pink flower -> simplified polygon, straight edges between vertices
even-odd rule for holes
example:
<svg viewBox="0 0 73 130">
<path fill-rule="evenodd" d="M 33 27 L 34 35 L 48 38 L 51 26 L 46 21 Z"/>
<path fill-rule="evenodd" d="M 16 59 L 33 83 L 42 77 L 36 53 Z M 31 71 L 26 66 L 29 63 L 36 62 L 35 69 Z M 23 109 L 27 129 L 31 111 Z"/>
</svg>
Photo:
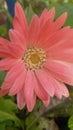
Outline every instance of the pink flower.
<svg viewBox="0 0 73 130">
<path fill-rule="evenodd" d="M 7 74 L 5 79 L 1 87 L 0 94 L 0 96 L 3 96 L 8 93 L 10 96 L 17 95 L 17 103 L 19 108 L 21 109 L 26 105 L 27 105 L 28 111 L 32 111 L 36 102 L 36 97 L 37 97 L 41 100 L 42 100 L 45 105 L 48 105 L 50 101 L 50 97 L 57 96 L 60 100 L 63 96 L 68 97 L 69 93 L 67 88 L 64 83 L 71 85 L 73 85 L 73 31 L 69 26 L 61 28 L 63 27 L 65 20 L 66 22 L 67 13 L 64 13 L 55 21 L 54 22 L 55 10 L 53 7 L 52 9 L 48 11 L 49 10 L 44 9 L 40 17 L 36 15 L 34 15 L 31 21 L 29 27 L 27 23 L 25 15 L 19 3 L 17 2 L 15 6 L 15 15 L 14 19 L 13 24 L 14 29 L 10 29 L 9 34 L 10 40 L 7 40 L 3 38 L 0 38 L 0 56 L 3 60 L 0 60 L 0 70 L 6 70 Z"/>
</svg>

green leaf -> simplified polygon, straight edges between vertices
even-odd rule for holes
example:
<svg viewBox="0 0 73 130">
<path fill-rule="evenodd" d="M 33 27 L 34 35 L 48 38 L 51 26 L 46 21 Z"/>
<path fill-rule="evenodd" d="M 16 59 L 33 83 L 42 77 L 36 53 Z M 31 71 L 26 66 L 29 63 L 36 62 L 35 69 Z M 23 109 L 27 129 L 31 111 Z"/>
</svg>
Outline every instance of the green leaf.
<svg viewBox="0 0 73 130">
<path fill-rule="evenodd" d="M 35 122 L 35 123 L 32 127 L 31 129 L 34 130 L 34 129 L 37 130 L 44 130 L 42 129 L 48 130 L 49 126 L 48 124 L 48 120 L 44 118 L 39 118 L 37 122 Z"/>
<path fill-rule="evenodd" d="M 13 121 L 8 120 L 4 122 L 1 122 L 0 125 L 0 130 L 18 130 L 18 128 L 14 127 L 14 123 L 11 122 Z"/>
<path fill-rule="evenodd" d="M 10 113 L 13 113 L 17 111 L 18 110 L 17 106 L 12 100 L 8 99 L 6 99 L 2 97 L 1 99 L 0 97 L 0 110 Z"/>
<path fill-rule="evenodd" d="M 7 34 L 7 28 L 3 25 L 1 26 L 0 27 L 0 36 L 6 36 Z"/>
<path fill-rule="evenodd" d="M 5 71 L 0 71 L 0 85 L 1 85 L 5 77 L 6 73 Z"/>
<path fill-rule="evenodd" d="M 66 21 L 65 25 L 71 25 L 69 26 L 73 27 L 73 4 L 71 3 L 64 3 L 60 4 L 58 3 L 54 3 L 56 4 L 51 4 L 47 7 L 48 9 L 52 7 L 55 7 L 56 9 L 56 18 L 60 16 L 63 12 L 67 12 L 68 13 L 68 17 Z"/>
<path fill-rule="evenodd" d="M 23 130 L 23 124 L 21 120 L 16 116 L 16 113 L 18 109 L 17 110 L 17 105 L 11 100 L 10 99 L 0 98 L 0 123 L 1 123 L 5 122 L 9 120 L 15 123 L 15 126 L 20 127 L 22 127 Z"/>
<path fill-rule="evenodd" d="M 28 24 L 29 24 L 34 14 L 34 13 L 32 9 L 31 5 L 28 5 L 30 6 L 25 9 L 25 13 L 27 18 Z"/>
<path fill-rule="evenodd" d="M 70 127 L 70 130 L 73 130 L 73 114 L 69 119 L 68 124 L 69 129 Z"/>
<path fill-rule="evenodd" d="M 55 120 L 50 120 L 46 118 L 42 117 L 36 116 L 31 113 L 30 116 L 27 117 L 25 122 L 26 124 L 26 130 L 58 130 L 58 128 L 55 122 L 53 121 Z"/>
<path fill-rule="evenodd" d="M 0 130 L 5 130 L 5 123 L 0 123 Z"/>
<path fill-rule="evenodd" d="M 9 120 L 13 121 L 15 124 L 15 126 L 21 127 L 20 126 L 23 128 L 23 126 L 21 122 L 15 115 L 2 111 L 0 111 L 0 122 L 3 122 Z"/>
</svg>

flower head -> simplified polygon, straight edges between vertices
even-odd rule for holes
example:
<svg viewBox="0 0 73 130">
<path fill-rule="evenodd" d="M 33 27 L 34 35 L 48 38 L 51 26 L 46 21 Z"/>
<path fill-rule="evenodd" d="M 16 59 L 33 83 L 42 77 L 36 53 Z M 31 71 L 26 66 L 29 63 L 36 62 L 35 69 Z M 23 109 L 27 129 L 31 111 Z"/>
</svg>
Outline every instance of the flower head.
<svg viewBox="0 0 73 130">
<path fill-rule="evenodd" d="M 68 25 L 67 27 L 63 27 L 65 20 L 66 22 L 67 13 L 63 13 L 58 19 L 54 21 L 55 11 L 54 7 L 48 11 L 47 9 L 44 9 L 40 17 L 36 15 L 34 15 L 30 23 L 30 25 L 27 24 L 26 18 L 22 8 L 20 4 L 17 2 L 15 6 L 15 16 L 13 22 L 13 29 L 10 29 L 9 34 L 10 40 L 6 40 L 6 39 L 0 37 L 0 56 L 3 60 L 0 60 L 0 70 L 6 70 L 7 74 L 3 83 L 1 87 L 0 94 L 0 96 L 3 96 L 8 93 L 10 96 L 17 95 L 17 103 L 19 108 L 21 109 L 26 105 L 27 105 L 28 111 L 32 111 L 36 102 L 36 97 L 37 97 L 41 100 L 42 100 L 45 105 L 48 105 L 50 101 L 50 97 L 57 96 L 60 100 L 63 96 L 68 97 L 69 93 L 67 88 L 64 83 L 68 84 L 73 85 L 73 56 L 72 58 L 73 52 L 73 29 L 71 29 Z"/>
</svg>

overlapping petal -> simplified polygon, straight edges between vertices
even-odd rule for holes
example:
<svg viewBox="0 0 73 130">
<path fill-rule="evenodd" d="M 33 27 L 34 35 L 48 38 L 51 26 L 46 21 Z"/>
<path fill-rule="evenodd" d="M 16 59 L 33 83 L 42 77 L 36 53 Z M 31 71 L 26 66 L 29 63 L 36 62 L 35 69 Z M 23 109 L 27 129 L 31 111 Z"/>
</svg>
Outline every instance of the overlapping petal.
<svg viewBox="0 0 73 130">
<path fill-rule="evenodd" d="M 15 15 L 13 25 L 14 25 L 14 29 L 19 31 L 19 33 L 21 29 L 21 33 L 24 33 L 27 38 L 28 33 L 27 35 L 28 31 L 28 25 L 26 19 L 26 17 L 22 8 L 18 2 L 15 4 Z"/>
<path fill-rule="evenodd" d="M 37 70 L 36 73 L 36 75 L 40 83 L 44 89 L 50 96 L 54 96 L 54 88 L 50 75 L 49 77 L 49 73 L 48 75 L 45 71 L 41 70 Z"/>
<path fill-rule="evenodd" d="M 24 71 L 20 73 L 20 76 L 18 76 L 12 86 L 9 91 L 9 95 L 12 96 L 20 92 L 18 91 L 22 91 L 21 90 L 24 86 L 24 82 L 25 84 L 24 80 L 25 82 L 26 71 Z"/>
<path fill-rule="evenodd" d="M 22 35 L 22 34 L 15 30 L 11 29 L 10 28 L 9 33 L 10 41 L 15 44 L 19 46 L 22 50 L 23 52 L 26 47 L 26 41 L 25 36 Z"/>
<path fill-rule="evenodd" d="M 66 83 L 70 85 L 73 85 L 73 56 L 72 58 L 73 52 L 73 29 L 70 28 L 70 26 L 64 27 L 63 26 L 65 22 L 67 17 L 67 13 L 66 12 L 61 15 L 57 20 L 54 20 L 55 14 L 55 9 L 53 8 L 48 11 L 47 9 L 44 9 L 40 17 L 36 15 L 34 15 L 30 22 L 29 27 L 28 25 L 25 14 L 21 6 L 18 2 L 16 2 L 15 7 L 15 16 L 13 22 L 13 29 L 9 29 L 9 37 L 10 41 L 0 37 L 0 59 L 1 57 L 0 64 L 0 70 L 6 70 L 7 74 L 1 87 L 0 92 L 0 96 L 5 96 L 3 95 L 9 94 L 10 96 L 15 95 L 17 95 L 17 102 L 19 109 L 21 109 L 26 105 L 29 112 L 33 110 L 34 107 L 36 102 L 36 98 L 38 97 L 44 104 L 46 107 L 50 102 L 50 97 L 54 97 L 55 96 L 61 100 L 62 96 L 68 97 L 69 96 L 69 92 L 65 84 L 63 83 Z M 33 60 L 34 58 L 35 62 L 34 64 Z"/>
<path fill-rule="evenodd" d="M 42 37 L 40 42 L 39 45 L 41 45 L 41 47 L 43 47 L 45 49 L 47 48 L 47 49 L 55 45 L 64 42 L 66 40 L 70 39 L 72 36 L 73 35 L 73 32 L 71 31 L 69 27 L 66 27 L 53 33 L 53 32 L 50 35 L 48 35 L 48 37 L 46 37 L 43 39 Z M 42 34 L 41 36 L 44 35 Z M 43 32 L 42 33 L 43 33 Z"/>
<path fill-rule="evenodd" d="M 54 76 L 54 77 L 62 82 L 72 85 L 73 85 L 73 64 L 62 61 L 55 60 L 52 60 L 48 61 L 45 65 L 45 66 Z"/>
<path fill-rule="evenodd" d="M 59 30 L 64 24 L 67 18 L 67 13 L 66 12 L 64 13 L 58 18 L 57 19 L 54 23 L 54 26 L 55 30 Z"/>
<path fill-rule="evenodd" d="M 48 100 L 48 94 L 45 90 L 41 85 L 39 81 L 37 79 L 34 73 L 32 73 L 33 82 L 34 86 L 34 90 L 38 98 L 44 101 L 47 100 Z"/>
<path fill-rule="evenodd" d="M 17 64 L 15 63 L 19 61 L 18 60 L 9 58 L 4 58 L 6 59 L 0 60 L 0 70 L 7 70 L 11 69 L 11 67 L 15 64 Z"/>
<path fill-rule="evenodd" d="M 30 23 L 29 29 L 28 42 L 28 46 L 30 47 L 35 46 L 36 42 L 37 44 L 37 39 L 39 32 L 40 27 L 39 23 L 39 19 L 37 15 L 34 15 Z"/>
<path fill-rule="evenodd" d="M 32 110 L 34 107 L 36 100 L 36 96 L 34 90 L 35 84 L 33 84 L 32 80 L 33 82 L 32 72 L 31 71 L 27 71 L 26 79 L 25 80 L 24 93 L 25 101 L 27 105 L 28 110 L 31 111 L 32 111 Z"/>
<path fill-rule="evenodd" d="M 15 65 L 14 64 L 12 68 L 11 66 L 11 68 L 8 72 L 2 85 L 1 89 L 4 89 L 2 90 L 6 89 L 10 89 L 11 88 L 13 84 L 19 76 L 24 70 L 25 73 L 25 66 L 22 61 L 18 61 Z"/>
<path fill-rule="evenodd" d="M 40 17 L 40 27 L 42 28 L 47 21 L 50 20 L 52 21 L 50 22 L 52 22 L 55 16 L 55 8 L 54 7 L 48 11 L 47 9 L 44 9 Z"/>
</svg>

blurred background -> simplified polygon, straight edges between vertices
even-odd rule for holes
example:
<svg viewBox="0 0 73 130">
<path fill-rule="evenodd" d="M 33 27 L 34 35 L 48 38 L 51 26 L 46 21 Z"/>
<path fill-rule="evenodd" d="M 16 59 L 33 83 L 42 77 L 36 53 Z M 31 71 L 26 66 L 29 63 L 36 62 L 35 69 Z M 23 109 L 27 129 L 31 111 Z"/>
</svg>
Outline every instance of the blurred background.
<svg viewBox="0 0 73 130">
<path fill-rule="evenodd" d="M 70 92 L 70 97 L 68 98 L 64 98 L 63 96 L 62 100 L 59 100 L 55 98 L 50 100 L 52 101 L 51 102 L 50 104 L 46 109 L 43 105 L 38 99 L 36 105 L 36 106 L 33 111 L 34 112 L 29 113 L 25 107 L 22 111 L 18 110 L 16 103 L 16 97 L 11 97 L 7 96 L 3 97 L 0 97 L 0 130 L 73 130 L 73 88 L 69 86 L 67 86 Z M 73 27 L 73 0 L 0 0 L 0 36 L 1 36 L 8 39 L 8 32 L 11 27 L 12 29 L 12 25 L 14 14 L 14 6 L 16 1 L 19 1 L 21 5 L 22 5 L 27 18 L 28 24 L 29 24 L 32 17 L 35 13 L 40 17 L 41 13 L 44 8 L 47 8 L 48 10 L 52 7 L 55 7 L 56 11 L 56 14 L 55 19 L 59 16 L 64 12 L 66 12 L 68 13 L 68 17 L 66 22 L 64 26 L 68 25 L 72 27 L 71 28 Z M 1 85 L 3 81 L 6 74 L 6 72 L 4 72 L 0 71 L 0 85 Z"/>
</svg>

